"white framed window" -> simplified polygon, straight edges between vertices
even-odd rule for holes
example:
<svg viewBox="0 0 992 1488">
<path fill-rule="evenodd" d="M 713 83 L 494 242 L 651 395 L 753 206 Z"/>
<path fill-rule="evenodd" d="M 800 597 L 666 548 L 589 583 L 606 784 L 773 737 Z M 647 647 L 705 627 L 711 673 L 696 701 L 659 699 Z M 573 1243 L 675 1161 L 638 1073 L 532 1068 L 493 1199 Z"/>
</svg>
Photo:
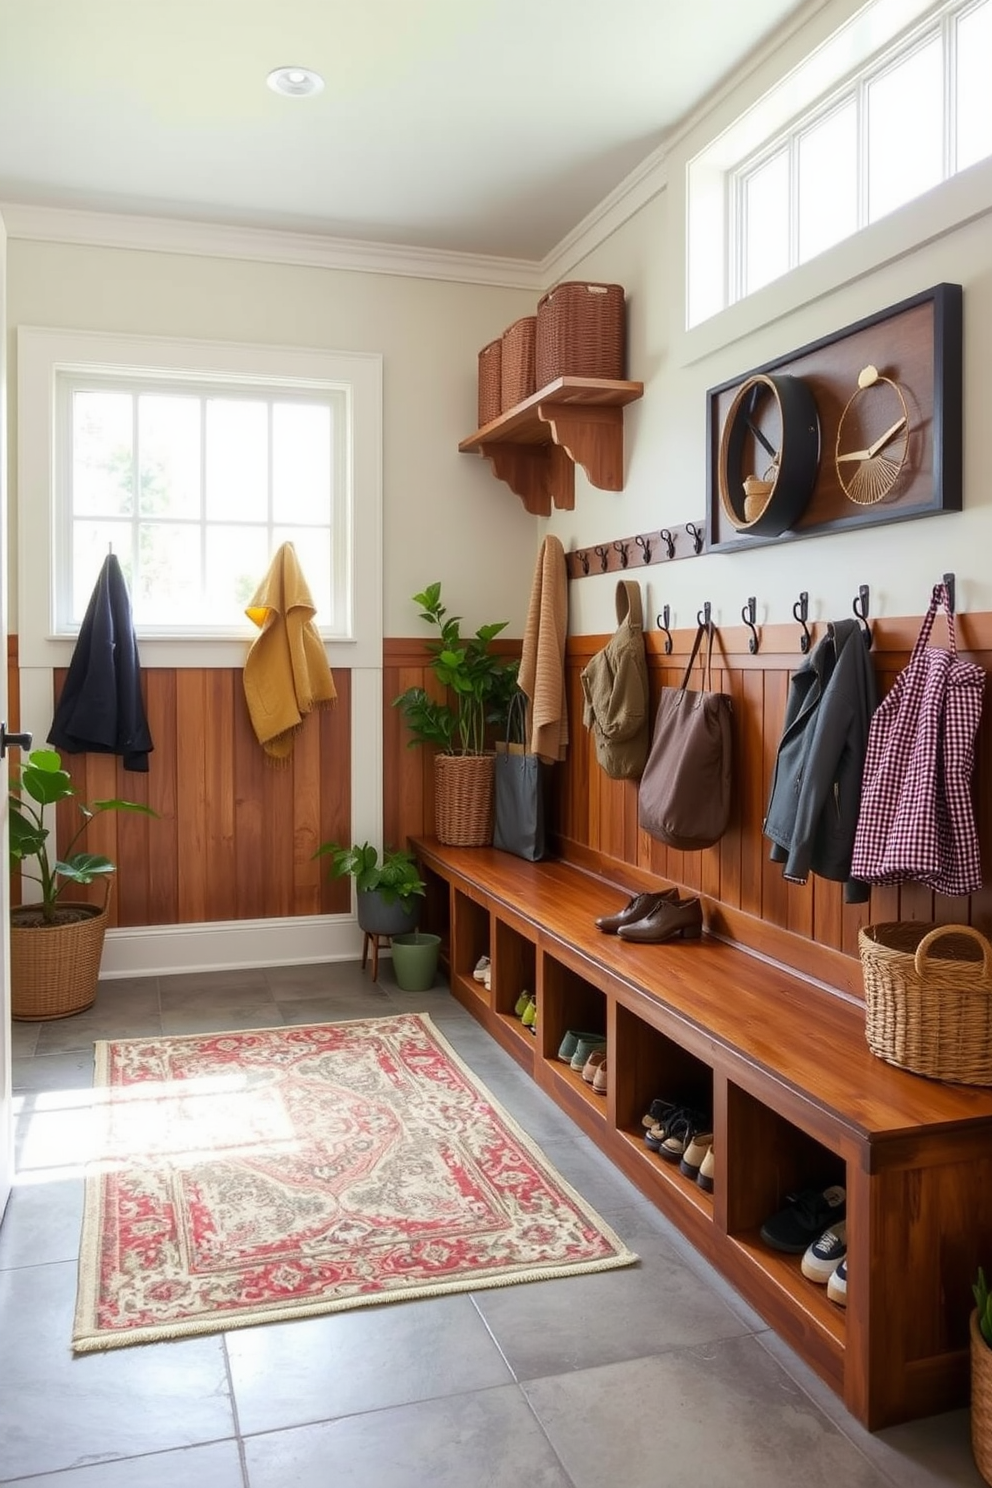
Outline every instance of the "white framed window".
<svg viewBox="0 0 992 1488">
<path fill-rule="evenodd" d="M 77 631 L 107 550 L 116 552 L 129 588 L 138 633 L 201 634 L 242 630 L 244 610 L 278 547 L 287 540 L 295 544 L 315 604 L 319 628 L 327 637 L 350 634 L 350 521 L 347 392 L 338 386 L 271 387 L 113 376 L 92 369 L 56 373 L 56 634 Z"/>
<path fill-rule="evenodd" d="M 992 66 L 992 0 L 873 0 L 687 165 L 687 328 L 694 327 L 880 220 L 992 154 L 992 113 L 984 96 Z"/>
<path fill-rule="evenodd" d="M 104 558 L 112 547 L 128 580 L 138 639 L 157 647 L 159 664 L 230 664 L 255 632 L 243 611 L 281 542 L 293 541 L 316 606 L 318 627 L 341 665 L 381 665 L 381 364 L 379 356 L 21 328 L 18 343 L 18 631 L 25 664 L 56 665 L 76 634 Z"/>
</svg>

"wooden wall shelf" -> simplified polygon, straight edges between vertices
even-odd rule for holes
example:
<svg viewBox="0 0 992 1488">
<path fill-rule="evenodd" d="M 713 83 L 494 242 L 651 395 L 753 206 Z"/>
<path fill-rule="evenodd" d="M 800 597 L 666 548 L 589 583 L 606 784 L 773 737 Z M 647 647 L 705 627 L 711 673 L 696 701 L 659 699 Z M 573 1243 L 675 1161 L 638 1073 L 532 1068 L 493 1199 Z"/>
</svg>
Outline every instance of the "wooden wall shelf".
<svg viewBox="0 0 992 1488">
<path fill-rule="evenodd" d="M 479 453 L 490 462 L 495 474 L 517 494 L 530 514 L 549 516 L 553 506 L 570 511 L 574 506 L 574 464 L 581 465 L 591 483 L 602 490 L 619 491 L 623 488 L 623 407 L 643 396 L 643 383 L 571 377 L 560 377 L 459 443 L 460 452 Z"/>
</svg>

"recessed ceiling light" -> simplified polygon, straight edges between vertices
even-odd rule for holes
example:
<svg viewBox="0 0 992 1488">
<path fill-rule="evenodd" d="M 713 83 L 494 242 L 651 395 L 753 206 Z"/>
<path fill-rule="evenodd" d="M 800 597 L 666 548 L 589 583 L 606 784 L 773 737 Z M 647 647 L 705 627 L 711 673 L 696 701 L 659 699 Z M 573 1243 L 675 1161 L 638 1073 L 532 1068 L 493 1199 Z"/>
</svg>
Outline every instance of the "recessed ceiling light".
<svg viewBox="0 0 992 1488">
<path fill-rule="evenodd" d="M 267 74 L 267 84 L 272 90 L 285 96 L 294 97 L 313 96 L 324 88 L 324 80 L 321 75 L 311 69 L 300 67 L 287 66 L 278 68 Z"/>
</svg>

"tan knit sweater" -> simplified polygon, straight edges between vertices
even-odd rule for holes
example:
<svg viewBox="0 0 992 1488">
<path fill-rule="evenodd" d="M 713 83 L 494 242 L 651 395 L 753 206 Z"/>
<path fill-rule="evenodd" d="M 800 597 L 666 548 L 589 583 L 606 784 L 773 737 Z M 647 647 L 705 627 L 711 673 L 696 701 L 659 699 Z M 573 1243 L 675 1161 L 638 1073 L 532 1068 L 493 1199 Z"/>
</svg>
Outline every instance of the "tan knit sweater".
<svg viewBox="0 0 992 1488">
<path fill-rule="evenodd" d="M 548 535 L 542 544 L 535 572 L 524 636 L 518 684 L 527 698 L 527 749 L 547 762 L 563 761 L 567 751 L 568 729 L 564 661 L 568 622 L 568 584 L 564 548 L 556 536 Z"/>
</svg>

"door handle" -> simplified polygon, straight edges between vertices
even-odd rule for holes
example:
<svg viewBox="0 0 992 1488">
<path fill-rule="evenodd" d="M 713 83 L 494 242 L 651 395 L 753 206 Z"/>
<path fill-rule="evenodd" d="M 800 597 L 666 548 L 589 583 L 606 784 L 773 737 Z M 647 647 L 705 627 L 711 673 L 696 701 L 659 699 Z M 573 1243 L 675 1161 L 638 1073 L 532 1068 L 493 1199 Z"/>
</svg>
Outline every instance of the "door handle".
<svg viewBox="0 0 992 1488">
<path fill-rule="evenodd" d="M 32 734 L 28 732 L 7 732 L 6 722 L 0 722 L 0 758 L 6 757 L 8 747 L 14 747 L 24 750 L 30 750 L 32 743 Z"/>
</svg>

